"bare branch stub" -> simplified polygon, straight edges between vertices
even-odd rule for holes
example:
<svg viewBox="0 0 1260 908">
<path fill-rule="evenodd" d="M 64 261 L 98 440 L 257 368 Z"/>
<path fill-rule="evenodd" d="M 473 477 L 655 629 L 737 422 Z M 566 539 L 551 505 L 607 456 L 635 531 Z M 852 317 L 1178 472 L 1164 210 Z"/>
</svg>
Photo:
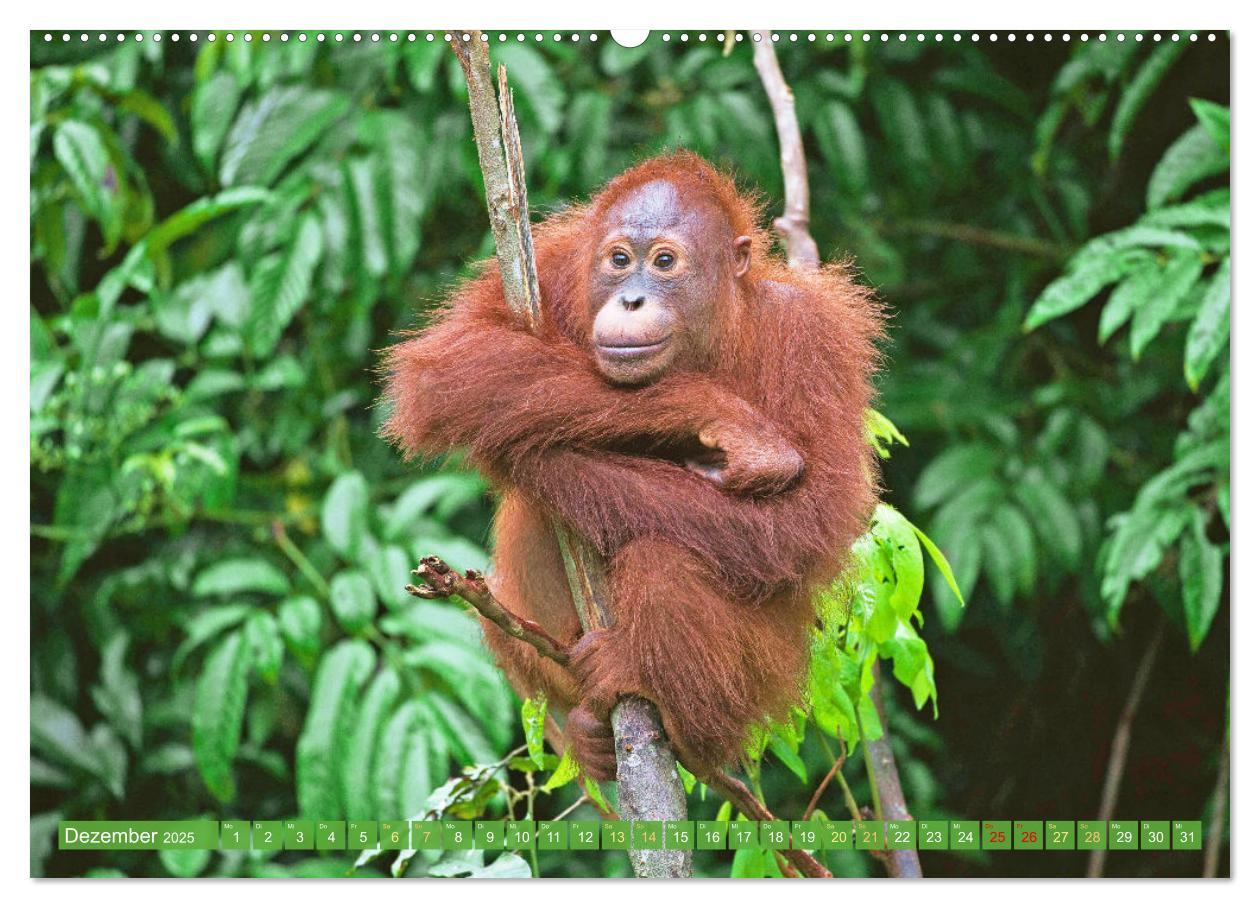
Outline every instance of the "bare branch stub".
<svg viewBox="0 0 1260 908">
<path fill-rule="evenodd" d="M 421 580 L 419 584 L 406 586 L 406 592 L 421 599 L 445 599 L 456 596 L 467 602 L 483 616 L 510 636 L 531 644 L 543 655 L 561 665 L 568 665 L 569 659 L 568 650 L 535 622 L 522 618 L 509 610 L 493 595 L 480 572 L 469 570 L 461 575 L 436 556 L 427 556 L 412 573 Z"/>
<path fill-rule="evenodd" d="M 783 215 L 775 219 L 774 226 L 783 239 L 790 264 L 805 271 L 819 268 L 820 258 L 818 248 L 809 230 L 810 200 L 806 161 L 793 93 L 782 73 L 768 31 L 757 33 L 761 39 L 753 41 L 754 65 L 758 72 L 772 109 L 780 148 L 781 167 L 784 175 L 785 210 Z"/>
</svg>

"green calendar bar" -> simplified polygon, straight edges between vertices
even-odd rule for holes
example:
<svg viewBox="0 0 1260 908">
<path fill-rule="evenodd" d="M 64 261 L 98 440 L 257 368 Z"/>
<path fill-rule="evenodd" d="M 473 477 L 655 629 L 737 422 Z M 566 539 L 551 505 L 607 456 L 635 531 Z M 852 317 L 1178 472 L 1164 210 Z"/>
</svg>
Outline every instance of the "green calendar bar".
<svg viewBox="0 0 1260 908">
<path fill-rule="evenodd" d="M 89 821 L 67 820 L 58 823 L 58 848 L 62 850 L 94 850 L 117 851 L 140 850 L 179 850 L 212 849 L 219 847 L 219 822 L 214 820 L 153 821 Z"/>
<path fill-rule="evenodd" d="M 614 850 L 785 850 L 793 848 L 819 852 L 843 850 L 1006 851 L 1182 851 L 1203 849 L 1201 820 L 906 820 L 642 821 L 490 820 L 356 821 L 295 819 L 259 821 L 232 819 L 171 821 L 60 821 L 57 846 L 64 850 L 151 850 L 178 849 L 342 852 L 374 849 L 439 851 Z"/>
</svg>

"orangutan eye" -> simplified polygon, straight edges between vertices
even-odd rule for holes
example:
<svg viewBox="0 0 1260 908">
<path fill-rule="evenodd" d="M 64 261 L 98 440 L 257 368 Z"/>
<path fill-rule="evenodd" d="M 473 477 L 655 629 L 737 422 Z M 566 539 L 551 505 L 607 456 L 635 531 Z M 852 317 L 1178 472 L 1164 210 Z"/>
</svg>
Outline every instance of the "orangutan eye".
<svg viewBox="0 0 1260 908">
<path fill-rule="evenodd" d="M 622 251 L 616 251 L 611 255 L 610 260 L 613 266 L 618 269 L 623 269 L 629 266 L 631 262 L 630 256 L 626 253 Z"/>
<path fill-rule="evenodd" d="M 675 261 L 675 256 L 669 252 L 661 252 L 654 258 L 654 266 L 662 270 L 667 270 L 672 267 Z"/>
</svg>

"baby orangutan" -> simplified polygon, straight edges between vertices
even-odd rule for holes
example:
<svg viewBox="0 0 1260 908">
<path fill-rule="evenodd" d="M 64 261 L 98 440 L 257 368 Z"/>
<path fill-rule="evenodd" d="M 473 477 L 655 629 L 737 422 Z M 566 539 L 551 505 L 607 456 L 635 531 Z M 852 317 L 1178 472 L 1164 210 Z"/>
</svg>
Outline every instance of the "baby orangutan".
<svg viewBox="0 0 1260 908">
<path fill-rule="evenodd" d="M 757 206 L 724 175 L 693 154 L 678 153 L 645 161 L 612 180 L 589 204 L 550 218 L 534 229 L 544 321 L 536 336 L 513 320 L 494 264 L 458 289 L 433 324 L 390 350 L 388 392 L 394 408 L 385 433 L 411 454 L 436 454 L 460 445 L 501 492 L 491 590 L 504 605 L 570 647 L 571 663 L 565 669 L 484 621 L 486 638 L 520 694 L 545 691 L 551 704 L 567 713 L 566 734 L 587 773 L 607 779 L 616 772 L 608 714 L 618 697 L 631 693 L 654 701 L 681 760 L 701 774 L 735 760 L 756 723 L 781 717 L 798 700 L 808 657 L 813 593 L 842 569 L 850 544 L 865 528 L 874 503 L 875 466 L 863 429 L 882 318 L 870 295 L 839 266 L 803 274 L 772 258 Z M 551 522 L 556 517 L 589 540 L 607 559 L 612 628 L 582 635 Z"/>
</svg>

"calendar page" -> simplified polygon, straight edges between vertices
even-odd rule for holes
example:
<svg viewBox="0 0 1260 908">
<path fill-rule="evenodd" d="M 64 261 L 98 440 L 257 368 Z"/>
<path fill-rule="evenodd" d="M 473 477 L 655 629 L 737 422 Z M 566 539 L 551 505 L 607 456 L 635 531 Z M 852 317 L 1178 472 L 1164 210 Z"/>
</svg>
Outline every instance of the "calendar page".
<svg viewBox="0 0 1260 908">
<path fill-rule="evenodd" d="M 817 9 L 813 28 L 592 28 L 587 16 L 495 20 L 471 9 L 416 8 L 374 21 L 482 28 L 105 28 L 99 9 L 75 27 L 30 26 L 28 95 L 29 269 L 30 877 L 459 879 L 636 878 L 1207 878 L 1231 876 L 1231 33 L 1185 9 L 1172 18 L 1130 13 L 1131 28 L 955 28 L 845 27 L 846 11 Z"/>
</svg>

